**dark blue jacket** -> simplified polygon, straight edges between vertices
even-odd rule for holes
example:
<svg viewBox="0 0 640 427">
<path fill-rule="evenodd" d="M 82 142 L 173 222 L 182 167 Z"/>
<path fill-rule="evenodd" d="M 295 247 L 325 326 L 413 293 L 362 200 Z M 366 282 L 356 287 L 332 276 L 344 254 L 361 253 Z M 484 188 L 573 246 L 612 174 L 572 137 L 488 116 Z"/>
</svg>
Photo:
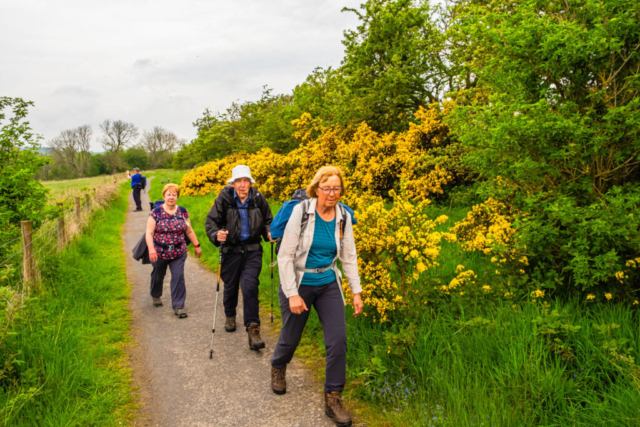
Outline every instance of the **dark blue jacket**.
<svg viewBox="0 0 640 427">
<path fill-rule="evenodd" d="M 142 175 L 139 173 L 135 173 L 137 174 L 132 175 L 131 180 L 131 186 L 132 188 L 136 186 L 134 185 L 140 184 L 142 179 Z"/>
</svg>

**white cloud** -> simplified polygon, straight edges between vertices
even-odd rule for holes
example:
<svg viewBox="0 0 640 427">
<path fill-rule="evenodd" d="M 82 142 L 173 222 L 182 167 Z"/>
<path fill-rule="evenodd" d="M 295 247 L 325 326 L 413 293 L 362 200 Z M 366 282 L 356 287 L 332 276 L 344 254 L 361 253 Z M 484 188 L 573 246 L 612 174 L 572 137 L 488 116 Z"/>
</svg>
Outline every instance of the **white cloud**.
<svg viewBox="0 0 640 427">
<path fill-rule="evenodd" d="M 97 135 L 99 123 L 106 118 L 131 121 L 143 129 L 158 125 L 171 129 L 182 138 L 192 139 L 195 135 L 192 124 L 205 109 L 224 110 L 233 100 L 258 100 L 264 84 L 274 88 L 275 92 L 289 92 L 317 66 L 338 66 L 343 56 L 342 31 L 357 26 L 355 14 L 341 12 L 342 6 L 357 7 L 363 0 L 267 1 L 262 0 L 210 1 L 146 1 L 140 0 L 89 2 L 76 0 L 56 1 L 23 0 L 18 2 L 3 2 L 0 7 L 0 55 L 3 59 L 0 69 L 0 95 L 19 97 L 34 101 L 36 105 L 29 117 L 35 131 L 50 139 L 63 130 L 90 123 Z M 96 139 L 94 149 L 100 149 Z"/>
</svg>

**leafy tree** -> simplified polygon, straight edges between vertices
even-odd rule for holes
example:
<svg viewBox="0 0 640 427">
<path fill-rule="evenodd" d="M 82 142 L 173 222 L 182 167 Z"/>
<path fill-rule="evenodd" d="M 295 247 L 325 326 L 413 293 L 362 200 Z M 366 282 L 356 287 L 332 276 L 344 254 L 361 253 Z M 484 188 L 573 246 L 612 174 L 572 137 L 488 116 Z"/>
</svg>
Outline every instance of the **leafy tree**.
<svg viewBox="0 0 640 427">
<path fill-rule="evenodd" d="M 411 0 L 369 0 L 361 6 L 361 11 L 347 8 L 342 10 L 356 13 L 361 22 L 357 29 L 344 32 L 345 55 L 341 69 L 348 92 L 347 102 L 342 105 L 352 113 L 351 122 L 365 121 L 377 131 L 404 130 L 420 107 L 427 107 L 431 102 L 440 101 L 453 83 L 443 56 L 446 38 L 436 23 L 436 18 L 428 2 L 415 3 Z"/>
<path fill-rule="evenodd" d="M 465 162 L 485 180 L 484 193 L 510 200 L 519 216 L 517 224 L 522 241 L 520 250 L 530 255 L 532 280 L 549 287 L 567 282 L 583 289 L 599 285 L 620 284 L 614 274 L 623 270 L 627 261 L 640 255 L 640 220 L 637 212 L 640 205 L 640 25 L 640 3 L 621 0 L 577 0 L 569 1 L 497 0 L 489 3 L 473 0 L 461 5 L 452 37 L 458 40 L 473 72 L 478 76 L 478 87 L 460 98 L 467 104 L 457 110 L 451 123 L 460 140 L 470 150 Z M 620 287 L 619 293 L 631 292 L 630 288 Z"/>
<path fill-rule="evenodd" d="M 96 176 L 101 175 L 110 174 L 111 170 L 106 155 L 101 153 L 99 154 L 93 154 L 90 159 L 88 176 Z"/>
<path fill-rule="evenodd" d="M 175 155 L 173 167 L 179 169 L 191 167 L 212 160 L 221 158 L 238 151 L 256 152 L 262 148 L 269 148 L 278 153 L 288 152 L 297 146 L 292 136 L 295 128 L 290 122 L 303 113 L 293 107 L 293 97 L 289 95 L 272 95 L 272 90 L 265 87 L 261 99 L 255 102 L 234 103 L 223 113 L 213 113 L 207 109 L 202 116 L 193 124 L 199 135 L 188 145 L 184 145 Z"/>
<path fill-rule="evenodd" d="M 129 148 L 122 153 L 122 158 L 126 165 L 127 169 L 131 169 L 135 167 L 145 170 L 149 168 L 149 155 L 144 147 L 140 146 L 134 146 Z"/>
<path fill-rule="evenodd" d="M 43 165 L 51 160 L 38 154 L 40 137 L 33 133 L 26 118 L 29 108 L 33 103 L 18 98 L 0 97 L 0 241 L 5 242 L 20 235 L 20 220 L 31 220 L 35 229 L 42 223 L 46 209 L 46 202 L 48 190 L 38 181 L 33 178 Z"/>
</svg>

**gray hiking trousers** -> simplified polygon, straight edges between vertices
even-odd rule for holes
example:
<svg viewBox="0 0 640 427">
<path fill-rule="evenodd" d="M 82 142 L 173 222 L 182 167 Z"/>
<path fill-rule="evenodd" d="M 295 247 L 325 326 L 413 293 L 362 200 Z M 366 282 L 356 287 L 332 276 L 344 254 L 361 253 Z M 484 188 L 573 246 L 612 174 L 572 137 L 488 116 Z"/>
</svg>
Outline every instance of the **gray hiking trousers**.
<svg viewBox="0 0 640 427">
<path fill-rule="evenodd" d="M 153 267 L 151 275 L 151 284 L 150 293 L 152 297 L 157 298 L 162 297 L 165 274 L 168 266 L 171 272 L 170 290 L 171 288 L 172 307 L 174 310 L 184 308 L 186 296 L 186 290 L 184 274 L 184 268 L 187 257 L 186 253 L 179 258 L 168 260 L 157 259 L 159 260 L 152 263 Z"/>
<path fill-rule="evenodd" d="M 304 301 L 309 311 L 313 307 L 317 313 L 323 329 L 326 352 L 326 380 L 324 386 L 325 394 L 334 391 L 343 391 L 346 378 L 346 358 L 347 346 L 345 308 L 337 280 L 327 285 L 319 286 L 309 286 L 301 285 L 298 290 L 300 296 Z M 310 312 L 306 311 L 298 315 L 291 312 L 289 306 L 289 301 L 280 288 L 278 292 L 283 323 L 280 335 L 271 362 L 272 366 L 279 369 L 283 368 L 290 362 L 299 343 Z"/>
</svg>

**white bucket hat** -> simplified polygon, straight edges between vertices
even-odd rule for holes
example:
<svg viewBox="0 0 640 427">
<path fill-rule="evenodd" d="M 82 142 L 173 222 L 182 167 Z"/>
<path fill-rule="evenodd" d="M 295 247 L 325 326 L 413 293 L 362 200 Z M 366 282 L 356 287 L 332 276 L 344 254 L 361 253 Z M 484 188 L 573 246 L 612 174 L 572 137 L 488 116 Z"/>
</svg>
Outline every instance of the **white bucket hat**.
<svg viewBox="0 0 640 427">
<path fill-rule="evenodd" d="M 249 167 L 245 165 L 238 165 L 233 168 L 232 173 L 232 177 L 226 183 L 231 185 L 235 180 L 242 178 L 248 178 L 250 179 L 252 184 L 255 184 L 255 182 L 251 175 Z"/>
</svg>

